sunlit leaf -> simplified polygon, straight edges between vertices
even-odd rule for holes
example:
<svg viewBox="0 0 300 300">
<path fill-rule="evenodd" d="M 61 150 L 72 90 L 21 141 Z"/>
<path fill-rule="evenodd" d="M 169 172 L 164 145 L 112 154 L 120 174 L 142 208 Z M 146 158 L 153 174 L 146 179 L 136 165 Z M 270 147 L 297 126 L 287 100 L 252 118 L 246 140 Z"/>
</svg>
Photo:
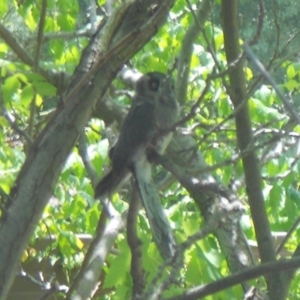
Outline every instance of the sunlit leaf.
<svg viewBox="0 0 300 300">
<path fill-rule="evenodd" d="M 111 261 L 111 264 L 108 272 L 106 276 L 105 281 L 104 287 L 108 288 L 109 287 L 117 286 L 123 284 L 124 284 L 125 279 L 128 275 L 130 263 L 130 257 L 129 253 L 126 249 L 125 241 L 121 241 L 123 242 L 120 242 L 121 250 L 120 254 Z"/>
<path fill-rule="evenodd" d="M 27 12 L 26 19 L 24 20 L 26 24 L 31 31 L 34 31 L 36 29 L 37 25 L 36 19 L 34 17 L 32 13 L 32 10 L 28 10 Z"/>
<path fill-rule="evenodd" d="M 30 85 L 26 85 L 22 90 L 20 94 L 20 98 L 22 103 L 22 105 L 27 106 L 30 104 L 34 97 L 35 93 L 35 92 L 32 86 Z"/>
<path fill-rule="evenodd" d="M 40 95 L 45 96 L 52 96 L 56 95 L 56 88 L 52 85 L 46 82 L 33 82 L 33 84 L 36 90 Z"/>
<path fill-rule="evenodd" d="M 284 85 L 284 87 L 286 87 L 289 91 L 293 91 L 295 89 L 300 87 L 300 85 L 298 81 L 294 80 L 290 79 L 292 80 L 287 81 Z"/>
<path fill-rule="evenodd" d="M 0 43 L 0 53 L 6 53 L 8 51 L 9 47 L 8 48 L 7 44 L 3 43 Z M 1 7 L 1 3 L 0 5 Z"/>
<path fill-rule="evenodd" d="M 210 215 L 202 215 L 201 206 L 212 204 L 206 191 L 212 194 L 213 209 L 209 212 L 213 215 L 215 208 L 227 193 L 244 204 L 246 210 L 239 220 L 226 215 L 220 220 L 217 235 L 211 234 L 194 242 L 182 255 L 184 265 L 173 270 L 174 265 L 165 265 L 154 241 L 149 221 L 141 204 L 136 229 L 141 245 L 142 268 L 145 272 L 146 289 L 167 283 L 168 287 L 159 298 L 177 297 L 188 289 L 223 278 L 238 270 L 230 270 L 222 242 L 222 230 L 226 220 L 239 221 L 247 239 L 255 240 L 258 229 L 253 227 L 254 219 L 248 198 L 251 193 L 245 181 L 250 171 L 244 161 L 249 153 L 256 157 L 259 167 L 265 206 L 272 231 L 288 231 L 298 217 L 300 198 L 298 176 L 300 172 L 299 147 L 300 126 L 293 120 L 274 88 L 254 66 L 254 59 L 243 54 L 242 44 L 251 42 L 256 37 L 258 20 L 257 4 L 252 1 L 239 1 L 239 40 L 241 59 L 230 63 L 226 60 L 231 53 L 225 52 L 222 15 L 220 15 L 220 0 L 205 10 L 205 1 L 191 1 L 177 0 L 174 4 L 163 27 L 157 29 L 154 36 L 131 58 L 126 62 L 126 66 L 140 72 L 159 71 L 170 74 L 177 89 L 175 94 L 186 93 L 180 101 L 180 118 L 192 114 L 174 130 L 175 137 L 182 134 L 195 140 L 195 144 L 175 153 L 169 148 L 172 159 L 179 171 L 174 177 L 160 165 L 153 164 L 153 180 L 157 186 L 159 197 L 178 244 L 184 243 L 188 237 L 202 230 L 210 222 Z M 16 1 L 0 0 L 1 25 L 9 32 L 0 42 L 1 97 L 0 102 L 0 158 L 1 218 L 11 200 L 6 195 L 14 196 L 19 191 L 15 184 L 25 160 L 31 161 L 37 151 L 46 151 L 58 143 L 64 146 L 65 141 L 44 142 L 48 131 L 64 109 L 78 109 L 70 102 L 64 103 L 67 88 L 80 61 L 87 64 L 80 66 L 82 72 L 78 80 L 96 64 L 97 56 L 85 61 L 87 52 L 94 49 L 86 48 L 96 35 L 87 31 L 92 22 L 104 35 L 103 24 L 108 24 L 111 11 L 122 5 L 124 1 L 96 1 L 95 9 L 86 1 L 48 1 L 44 27 L 39 28 L 43 1 L 22 0 Z M 109 215 L 105 221 L 106 206 L 99 199 L 95 200 L 91 174 L 95 171 L 100 178 L 110 169 L 109 149 L 119 134 L 120 119 L 110 123 L 113 118 L 131 105 L 134 88 L 122 80 L 122 71 L 108 87 L 105 96 L 95 93 L 95 104 L 89 111 L 90 120 L 86 122 L 84 130 L 74 125 L 78 135 L 86 135 L 87 158 L 81 157 L 76 144 L 68 146 L 68 157 L 65 162 L 60 161 L 57 165 L 63 165 L 59 178 L 52 183 L 41 180 L 40 184 L 53 185 L 52 193 L 45 195 L 44 204 L 48 200 L 41 219 L 22 257 L 22 264 L 31 259 L 43 266 L 45 261 L 51 265 L 59 266 L 67 276 L 61 282 L 71 287 L 88 249 L 77 234 L 96 236 L 96 229 L 106 233 L 114 217 Z M 296 0 L 279 0 L 275 8 L 265 0 L 265 9 L 268 13 L 259 37 L 250 45 L 254 55 L 264 66 L 280 90 L 287 96 L 293 109 L 298 113 L 300 108 L 300 65 L 298 57 L 299 41 L 296 30 L 300 25 Z M 130 272 L 131 252 L 128 246 L 126 226 L 124 225 L 105 260 L 99 284 L 102 294 L 93 297 L 109 300 L 128 299 L 132 298 L 132 280 Z M 233 92 L 229 77 L 242 64 L 246 83 L 245 98 L 242 106 L 235 108 L 232 103 Z M 109 199 L 118 213 L 122 214 L 125 224 L 131 195 L 130 181 Z M 238 286 L 204 298 L 208 300 L 225 299 L 244 299 L 243 289 Z M 249 121 L 239 119 L 245 112 L 249 114 L 253 138 L 242 143 L 247 148 L 242 151 L 237 137 Z M 109 52 L 103 53 L 106 63 L 119 52 L 124 36 L 114 41 Z M 292 252 L 296 249 L 300 234 L 296 230 L 284 247 Z M 42 251 L 31 248 L 39 238 L 51 239 L 51 245 Z M 300 299 L 299 285 L 296 279 L 291 285 L 288 299 Z M 192 106 L 201 96 L 210 77 L 210 87 L 194 111 Z M 187 166 L 176 165 L 182 152 L 190 159 Z M 264 290 L 263 280 L 259 281 L 248 282 L 250 288 Z M 139 31 L 132 19 L 132 35 L 132 39 Z M 106 107 L 121 109 L 116 113 L 110 109 L 103 111 L 102 100 Z M 45 282 L 51 281 L 42 268 L 36 271 L 46 276 Z M 93 72 L 89 78 L 91 88 L 95 84 Z M 38 40 L 38 28 L 43 32 L 43 41 Z M 59 173 L 55 163 L 48 171 Z M 188 71 L 187 86 L 185 86 L 184 70 Z M 168 281 L 175 270 L 175 281 Z M 37 168 L 26 163 L 24 169 Z M 161 7 L 153 5 L 153 13 Z M 199 8 L 203 17 L 197 18 Z M 42 50 L 37 56 L 39 42 Z M 98 224 L 100 216 L 105 222 Z M 186 49 L 192 49 L 191 57 Z M 60 125 L 52 130 L 61 129 Z"/>
<path fill-rule="evenodd" d="M 2 90 L 4 101 L 7 102 L 11 101 L 14 99 L 14 95 L 19 92 L 18 91 L 21 86 L 21 84 L 17 75 L 15 75 L 7 78 L 2 86 Z"/>
<path fill-rule="evenodd" d="M 287 76 L 289 79 L 293 79 L 296 75 L 297 74 L 295 69 L 293 65 L 291 65 L 293 64 L 289 65 L 286 71 L 287 72 Z"/>
</svg>

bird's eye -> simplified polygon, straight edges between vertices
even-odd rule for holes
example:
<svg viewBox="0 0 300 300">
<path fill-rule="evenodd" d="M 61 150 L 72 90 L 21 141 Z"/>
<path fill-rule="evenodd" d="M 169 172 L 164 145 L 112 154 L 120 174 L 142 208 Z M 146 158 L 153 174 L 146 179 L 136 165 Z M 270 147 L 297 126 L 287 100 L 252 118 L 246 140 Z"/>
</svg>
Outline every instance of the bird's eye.
<svg viewBox="0 0 300 300">
<path fill-rule="evenodd" d="M 156 78 L 151 78 L 149 81 L 149 89 L 152 91 L 157 91 L 159 87 L 159 80 Z"/>
</svg>

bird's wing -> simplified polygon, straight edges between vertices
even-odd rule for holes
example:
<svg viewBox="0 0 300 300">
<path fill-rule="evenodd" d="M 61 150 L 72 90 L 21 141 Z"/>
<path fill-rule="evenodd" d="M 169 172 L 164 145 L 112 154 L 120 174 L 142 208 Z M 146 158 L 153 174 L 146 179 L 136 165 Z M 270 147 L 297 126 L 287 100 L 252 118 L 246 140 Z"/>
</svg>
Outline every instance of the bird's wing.
<svg viewBox="0 0 300 300">
<path fill-rule="evenodd" d="M 116 172 L 119 172 L 119 169 L 123 167 L 130 167 L 131 161 L 134 155 L 136 150 L 142 145 L 146 143 L 155 129 L 154 124 L 154 105 L 152 101 L 138 96 L 134 100 L 134 102 L 130 109 L 128 114 L 125 119 L 121 127 L 119 138 L 117 142 L 114 147 L 112 155 L 112 165 Z"/>
<path fill-rule="evenodd" d="M 121 127 L 119 138 L 113 148 L 110 152 L 110 156 L 112 164 L 112 169 L 100 180 L 95 189 L 95 198 L 100 198 L 108 196 L 114 193 L 130 176 L 129 170 L 132 166 L 132 159 L 137 149 L 147 142 L 154 130 L 154 119 L 153 115 L 154 111 L 154 106 L 153 101 L 140 96 L 136 96 L 133 103 Z"/>
</svg>

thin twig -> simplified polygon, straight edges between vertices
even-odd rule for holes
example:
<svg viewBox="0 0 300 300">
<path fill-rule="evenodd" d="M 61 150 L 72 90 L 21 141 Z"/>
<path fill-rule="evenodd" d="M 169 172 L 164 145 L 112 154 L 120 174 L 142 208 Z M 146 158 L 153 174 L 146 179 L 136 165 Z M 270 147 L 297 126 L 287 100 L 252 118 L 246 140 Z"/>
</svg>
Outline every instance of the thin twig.
<svg viewBox="0 0 300 300">
<path fill-rule="evenodd" d="M 78 142 L 78 148 L 79 154 L 86 169 L 88 176 L 92 183 L 92 186 L 95 187 L 99 179 L 96 171 L 91 162 L 90 158 L 88 154 L 87 147 L 87 139 L 85 133 L 83 132 L 80 136 Z"/>
<path fill-rule="evenodd" d="M 15 121 L 13 121 L 10 115 L 7 111 L 3 111 L 3 114 L 5 118 L 10 124 L 13 130 L 25 138 L 28 143 L 29 147 L 30 146 L 34 143 L 33 142 L 32 138 L 28 135 L 26 131 L 22 130 Z"/>
<path fill-rule="evenodd" d="M 140 205 L 140 198 L 138 190 L 135 184 L 132 193 L 128 211 L 127 220 L 127 239 L 131 252 L 131 268 L 130 272 L 133 284 L 132 287 L 132 299 L 138 299 L 139 295 L 141 295 L 144 289 L 145 285 L 145 271 L 143 270 L 142 259 L 142 253 L 141 248 L 142 244 L 137 234 L 137 220 L 138 212 Z"/>
<path fill-rule="evenodd" d="M 14 36 L 12 34 L 1 22 L 0 25 L 0 36 L 25 64 L 27 64 L 31 66 L 33 66 L 33 61 L 31 57 L 29 56 L 27 52 Z"/>
<path fill-rule="evenodd" d="M 38 72 L 39 70 L 39 64 L 41 49 L 43 41 L 43 37 L 45 21 L 47 8 L 47 0 L 43 0 L 42 2 L 42 6 L 41 10 L 40 15 L 38 30 L 36 45 L 34 60 L 34 64 L 33 65 L 34 71 Z"/>
<path fill-rule="evenodd" d="M 246 53 L 249 58 L 255 65 L 261 73 L 263 76 L 272 86 L 282 101 L 286 110 L 289 112 L 293 120 L 297 122 L 300 126 L 300 119 L 299 115 L 295 109 L 290 103 L 289 99 L 283 94 L 273 79 L 269 74 L 263 65 L 254 54 L 251 49 L 247 44 L 244 44 L 243 47 Z"/>
<path fill-rule="evenodd" d="M 294 231 L 296 230 L 300 223 L 300 216 L 298 216 L 298 217 L 293 224 L 289 230 L 280 244 L 276 250 L 276 254 L 278 255 L 281 251 L 288 240 L 291 236 Z"/>
<path fill-rule="evenodd" d="M 5 118 L 9 123 L 10 124 L 12 129 L 19 134 L 19 135 L 24 137 L 28 143 L 29 146 L 31 146 L 33 142 L 33 141 L 26 131 L 22 130 L 18 125 L 13 119 L 12 117 L 6 109 L 2 96 L 1 92 L 0 94 L 0 105 L 2 112 L 2 113 Z M 2 83 L 0 80 L 0 91 L 1 89 Z"/>
<path fill-rule="evenodd" d="M 258 16 L 258 20 L 255 36 L 247 43 L 252 46 L 253 45 L 258 43 L 259 38 L 260 38 L 263 26 L 264 16 L 265 16 L 264 5 L 262 0 L 259 0 L 258 3 L 259 12 Z"/>
<path fill-rule="evenodd" d="M 100 217 L 98 221 L 97 227 L 95 232 L 95 236 L 90 245 L 88 249 L 80 269 L 73 280 L 71 285 L 66 296 L 66 300 L 70 300 L 73 293 L 73 292 L 77 290 L 80 283 L 85 275 L 86 272 L 93 257 L 95 249 L 101 240 L 105 231 L 107 218 L 108 216 L 105 210 L 102 210 Z"/>
<path fill-rule="evenodd" d="M 203 30 L 203 25 L 201 25 L 199 20 L 189 0 L 186 0 L 188 6 L 190 11 L 193 16 L 195 22 L 198 26 L 201 31 L 209 49 L 210 53 L 211 54 L 216 66 L 217 66 L 218 70 L 221 71 L 221 65 L 220 65 L 214 50 L 213 49 L 210 45 L 210 41 L 209 41 L 204 29 Z M 211 5 L 210 2 L 209 5 Z"/>
<path fill-rule="evenodd" d="M 215 206 L 216 210 L 215 211 L 199 232 L 187 238 L 187 240 L 177 247 L 175 255 L 160 267 L 147 292 L 144 294 L 142 299 L 156 300 L 160 299 L 161 294 L 172 284 L 174 283 L 183 265 L 184 258 L 183 257 L 184 252 L 192 246 L 195 242 L 205 238 L 209 234 L 213 232 L 217 227 L 222 218 L 227 217 L 232 214 L 236 214 L 236 206 L 231 206 L 226 209 Z M 170 266 L 172 268 L 168 277 L 162 283 L 158 284 L 159 281 L 163 276 L 165 269 Z"/>
<path fill-rule="evenodd" d="M 273 1 L 273 6 L 274 22 L 276 30 L 276 32 L 275 47 L 274 52 L 268 64 L 268 68 L 266 69 L 270 69 L 269 68 L 278 56 L 279 49 L 280 35 L 280 25 L 278 19 L 277 9 L 278 9 L 277 1 Z"/>
<path fill-rule="evenodd" d="M 58 39 L 62 39 L 66 40 L 71 39 L 82 37 L 90 37 L 91 35 L 90 30 L 88 29 L 81 29 L 83 30 L 79 30 L 72 32 L 63 32 L 45 33 L 44 36 L 44 41 L 53 40 L 53 39 L 57 40 Z"/>
<path fill-rule="evenodd" d="M 204 99 L 209 89 L 211 84 L 211 80 L 210 77 L 206 80 L 206 84 L 202 92 L 195 103 L 194 103 L 190 109 L 190 112 L 177 122 L 169 129 L 166 131 L 172 131 L 176 128 L 179 127 L 184 124 L 197 114 L 198 109 L 199 111 L 199 106 L 200 104 Z"/>
<path fill-rule="evenodd" d="M 38 300 L 45 300 L 49 298 L 52 295 L 57 292 L 62 292 L 67 293 L 68 289 L 68 286 L 64 285 L 60 285 L 52 280 L 50 281 L 46 281 L 38 280 L 34 277 L 28 273 L 26 272 L 21 268 L 18 273 L 18 276 L 22 277 L 28 280 L 32 283 L 40 287 L 42 291 L 43 290 L 46 290 L 45 294 Z"/>
<path fill-rule="evenodd" d="M 11 32 L 0 22 L 0 36 L 7 44 L 18 57 L 20 60 L 31 67 L 35 66 L 34 65 L 34 61 L 28 54 L 28 53 Z M 39 73 L 43 76 L 52 84 L 57 87 L 60 79 L 61 79 L 61 73 L 58 74 L 54 71 L 50 71 L 40 68 Z"/>
<path fill-rule="evenodd" d="M 33 64 L 33 71 L 37 73 L 39 73 L 39 64 L 41 49 L 43 41 L 43 36 L 45 21 L 47 4 L 47 0 L 43 0 L 42 2 L 42 6 L 41 10 L 40 15 L 38 30 L 34 59 Z M 36 101 L 37 93 L 35 92 L 32 100 L 30 104 L 30 114 L 28 124 L 28 132 L 30 136 L 33 136 L 33 131 L 34 123 L 36 115 Z"/>
<path fill-rule="evenodd" d="M 165 300 L 181 300 L 204 299 L 205 296 L 211 295 L 239 284 L 246 281 L 277 272 L 282 272 L 284 271 L 296 269 L 300 267 L 300 257 L 291 259 L 265 263 L 258 266 L 252 267 L 221 279 L 205 285 L 200 285 L 186 290 L 183 294 L 169 298 L 165 298 Z"/>
</svg>

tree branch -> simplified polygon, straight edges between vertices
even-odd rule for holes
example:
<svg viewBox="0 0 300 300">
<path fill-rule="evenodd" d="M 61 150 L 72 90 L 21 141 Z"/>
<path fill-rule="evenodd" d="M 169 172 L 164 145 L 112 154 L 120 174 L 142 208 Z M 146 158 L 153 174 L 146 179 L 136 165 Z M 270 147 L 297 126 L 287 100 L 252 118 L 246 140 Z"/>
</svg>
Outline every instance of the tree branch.
<svg viewBox="0 0 300 300">
<path fill-rule="evenodd" d="M 87 252 L 84 258 L 84 260 L 79 271 L 76 275 L 70 287 L 66 296 L 66 300 L 70 300 L 73 293 L 78 290 L 78 288 L 82 281 L 93 257 L 95 249 L 98 247 L 99 249 L 99 244 L 103 237 L 105 229 L 106 229 L 108 225 L 106 225 L 107 217 L 108 217 L 105 210 L 102 210 L 102 212 L 99 219 L 95 233 L 95 236 L 89 247 Z M 99 265 L 99 268 L 101 268 L 101 265 Z"/>
<path fill-rule="evenodd" d="M 163 292 L 168 289 L 171 284 L 176 284 L 179 277 L 179 272 L 183 265 L 184 261 L 184 252 L 192 246 L 195 242 L 205 238 L 209 234 L 216 230 L 222 218 L 224 218 L 236 215 L 236 208 L 240 208 L 234 206 L 221 208 L 217 205 L 216 205 L 213 212 L 211 217 L 206 223 L 198 232 L 191 236 L 187 238 L 187 240 L 177 247 L 176 251 L 174 256 L 161 266 L 157 274 L 141 299 L 154 300 L 160 299 Z M 169 276 L 160 283 L 157 282 L 163 277 L 163 273 L 166 267 L 171 267 L 169 274 Z"/>
<path fill-rule="evenodd" d="M 34 64 L 34 60 L 28 55 L 26 50 L 23 47 L 8 29 L 1 23 L 0 24 L 0 35 L 1 37 L 7 44 L 16 54 L 20 59 L 22 61 L 26 64 L 33 68 Z M 50 71 L 46 70 L 40 68 L 39 73 L 43 76 L 52 84 L 57 87 L 61 86 L 60 82 L 61 76 L 61 74 L 57 74 L 53 72 L 48 72 Z"/>
<path fill-rule="evenodd" d="M 42 2 L 42 6 L 41 10 L 40 15 L 38 30 L 36 45 L 35 54 L 33 64 L 33 71 L 37 73 L 39 73 L 39 65 L 40 55 L 43 39 L 43 34 L 45 22 L 46 13 L 47 9 L 47 0 L 43 0 Z M 31 137 L 33 134 L 33 128 L 36 116 L 36 91 L 30 104 L 30 114 L 28 122 L 28 132 Z"/>
<path fill-rule="evenodd" d="M 277 260 L 273 245 L 271 232 L 262 192 L 261 177 L 258 161 L 254 151 L 251 151 L 242 158 L 244 169 L 246 188 L 252 217 L 260 255 L 262 262 L 264 263 Z M 237 0 L 222 0 L 221 9 L 226 57 L 229 64 L 236 60 L 240 55 L 240 51 L 238 31 L 238 17 Z M 245 105 L 235 116 L 237 135 L 237 140 L 240 151 L 243 151 L 251 146 L 253 142 L 253 135 L 251 127 L 251 123 L 248 105 Z M 232 102 L 235 108 L 239 106 L 247 97 L 245 77 L 243 69 L 243 65 L 239 63 L 229 72 L 230 86 L 231 91 L 230 96 Z M 271 299 L 286 299 L 282 293 L 283 288 L 281 282 L 279 274 L 272 273 L 266 278 L 269 291 L 269 295 Z"/>
<path fill-rule="evenodd" d="M 196 141 L 190 136 L 177 133 L 167 150 L 168 157 L 162 157 L 157 162 L 172 173 L 187 190 L 198 206 L 206 222 L 210 221 L 213 208 L 216 203 L 221 206 L 241 205 L 237 197 L 225 187 L 220 184 L 210 175 L 201 171 L 207 167 L 200 153 L 197 151 L 198 147 Z M 228 265 L 231 272 L 237 272 L 246 268 L 253 264 L 252 254 L 250 250 L 244 235 L 237 220 L 228 217 L 223 219 L 214 233 L 227 260 Z M 248 289 L 247 284 L 244 289 Z"/>
<path fill-rule="evenodd" d="M 293 259 L 274 262 L 265 263 L 260 265 L 243 271 L 227 277 L 205 285 L 203 285 L 190 289 L 183 294 L 182 295 L 168 298 L 163 299 L 165 300 L 194 300 L 199 299 L 204 297 L 221 291 L 233 286 L 252 279 L 258 278 L 258 277 L 274 273 L 278 274 L 283 271 L 294 270 L 300 267 L 300 258 L 293 258 Z M 271 299 L 277 299 L 276 297 Z"/>
<path fill-rule="evenodd" d="M 79 154 L 86 169 L 88 176 L 92 183 L 92 185 L 94 188 L 99 180 L 96 170 L 94 168 L 88 155 L 87 146 L 87 139 L 85 133 L 83 132 L 80 136 L 78 142 L 78 148 Z"/>
<path fill-rule="evenodd" d="M 257 58 L 252 51 L 250 47 L 246 44 L 244 44 L 243 47 L 248 57 L 254 64 L 266 80 L 274 89 L 282 101 L 285 108 L 289 113 L 291 115 L 292 119 L 300 125 L 300 117 L 296 110 L 295 109 L 290 103 L 289 99 L 285 96 L 273 79 L 269 74 L 262 64 Z"/>
<path fill-rule="evenodd" d="M 106 258 L 112 247 L 121 229 L 123 229 L 125 225 L 123 219 L 126 214 L 122 216 L 115 214 L 109 221 L 104 230 L 103 234 L 100 239 L 98 235 L 97 242 L 93 246 L 91 255 L 86 262 L 86 266 L 81 273 L 82 276 L 78 278 L 76 291 L 75 288 L 73 294 L 69 293 L 67 299 L 88 299 L 92 296 L 92 292 L 96 290 L 99 280 Z"/>
<path fill-rule="evenodd" d="M 39 66 L 40 54 L 43 41 L 44 28 L 46 15 L 47 9 L 47 0 L 43 0 L 42 3 L 40 14 L 40 16 L 38 28 L 38 32 L 37 36 L 35 54 L 34 59 L 34 63 L 33 65 L 34 71 L 38 72 L 39 68 Z"/>
<path fill-rule="evenodd" d="M 193 23 L 187 31 L 183 40 L 179 58 L 178 61 L 178 73 L 176 85 L 176 97 L 181 105 L 182 105 L 186 102 L 186 98 L 188 82 L 190 67 L 191 58 L 193 50 L 193 44 L 195 40 L 198 36 L 202 29 L 203 25 L 207 19 L 212 4 L 210 0 L 203 0 L 195 13 L 195 19 Z"/>
<path fill-rule="evenodd" d="M 131 252 L 131 269 L 130 271 L 133 283 L 132 292 L 132 299 L 142 299 L 139 298 L 143 291 L 145 286 L 145 272 L 142 265 L 142 259 L 141 242 L 137 234 L 137 219 L 138 211 L 140 207 L 140 198 L 137 187 L 134 185 L 129 206 L 128 214 L 127 219 L 127 239 Z"/>
<path fill-rule="evenodd" d="M 27 52 L 22 46 L 8 29 L 1 23 L 0 24 L 0 35 L 1 37 L 17 55 L 24 63 L 28 65 L 33 66 L 33 60 L 27 53 Z"/>
<path fill-rule="evenodd" d="M 76 70 L 71 82 L 69 92 L 65 98 L 69 99 L 60 107 L 33 144 L 11 192 L 12 199 L 6 212 L 1 218 L 0 233 L 0 243 L 6 247 L 0 247 L 0 298 L 5 298 L 14 276 L 23 250 L 42 214 L 44 208 L 49 199 L 67 157 L 90 116 L 94 106 L 104 94 L 110 83 L 124 63 L 129 59 L 156 33 L 157 29 L 165 22 L 169 10 L 175 0 L 165 0 L 162 5 L 161 1 L 140 0 L 121 5 L 95 35 L 93 39 L 83 54 L 80 64 Z M 78 92 L 74 93 L 77 84 L 82 76 L 88 73 L 96 64 L 99 68 L 94 70 L 94 75 L 85 82 Z M 120 225 L 121 220 L 116 220 L 115 229 Z M 119 19 L 118 14 L 123 14 L 123 18 Z"/>
</svg>

